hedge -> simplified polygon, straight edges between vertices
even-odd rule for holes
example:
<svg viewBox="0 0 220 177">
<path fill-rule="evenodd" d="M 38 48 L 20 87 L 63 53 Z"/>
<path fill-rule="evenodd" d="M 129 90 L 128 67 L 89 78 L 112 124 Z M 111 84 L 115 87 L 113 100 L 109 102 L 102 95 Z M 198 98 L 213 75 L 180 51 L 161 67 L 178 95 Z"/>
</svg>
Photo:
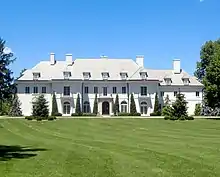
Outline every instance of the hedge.
<svg viewBox="0 0 220 177">
<path fill-rule="evenodd" d="M 161 116 L 161 113 L 159 112 L 156 113 L 154 112 L 149 114 L 151 115 L 149 116 Z"/>
<path fill-rule="evenodd" d="M 119 113 L 118 116 L 141 116 L 141 114 L 139 113 L 132 113 L 134 114 L 130 113 Z"/>
<path fill-rule="evenodd" d="M 92 113 L 72 113 L 71 116 L 76 117 L 84 116 L 87 117 L 93 117 L 98 116 L 96 114 Z"/>
<path fill-rule="evenodd" d="M 30 120 L 38 120 L 36 121 L 48 120 L 49 121 L 54 120 L 57 118 L 55 116 L 41 117 L 30 116 L 26 116 L 25 119 Z"/>
</svg>

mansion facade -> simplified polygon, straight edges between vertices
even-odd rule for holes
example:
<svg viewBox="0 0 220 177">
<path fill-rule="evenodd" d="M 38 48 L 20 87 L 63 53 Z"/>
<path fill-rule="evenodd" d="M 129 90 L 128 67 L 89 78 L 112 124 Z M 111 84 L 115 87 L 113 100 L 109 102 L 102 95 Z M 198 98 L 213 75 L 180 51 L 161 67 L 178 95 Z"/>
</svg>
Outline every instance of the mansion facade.
<svg viewBox="0 0 220 177">
<path fill-rule="evenodd" d="M 95 98 L 97 94 L 98 106 L 98 111 L 100 115 L 112 115 L 113 111 L 112 106 L 116 96 L 118 93 L 119 101 L 119 106 L 120 112 L 129 112 L 131 94 L 133 94 L 137 110 L 143 116 L 148 116 L 153 112 L 156 92 L 158 95 L 159 101 L 161 108 L 164 104 L 164 98 L 168 95 L 171 102 L 175 101 L 175 97 L 178 92 L 184 93 L 188 105 L 188 115 L 194 115 L 195 105 L 202 103 L 202 95 L 203 85 L 193 76 L 191 76 L 181 68 L 179 59 L 173 59 L 173 67 L 169 70 L 165 70 L 149 69 L 144 67 L 144 56 L 136 56 L 136 60 L 128 59 L 110 59 L 106 57 L 102 57 L 97 59 L 73 59 L 71 54 L 67 54 L 64 61 L 57 61 L 54 53 L 51 53 L 49 61 L 42 61 L 31 69 L 26 70 L 16 82 L 18 96 L 21 102 L 21 108 L 24 115 L 32 115 L 32 105 L 33 99 L 43 93 L 48 101 L 50 113 L 52 109 L 52 96 L 55 92 L 59 112 L 63 114 L 63 116 L 70 116 L 75 111 L 77 95 L 79 94 L 80 98 L 81 106 L 83 112 L 88 113 L 92 112 Z"/>
</svg>

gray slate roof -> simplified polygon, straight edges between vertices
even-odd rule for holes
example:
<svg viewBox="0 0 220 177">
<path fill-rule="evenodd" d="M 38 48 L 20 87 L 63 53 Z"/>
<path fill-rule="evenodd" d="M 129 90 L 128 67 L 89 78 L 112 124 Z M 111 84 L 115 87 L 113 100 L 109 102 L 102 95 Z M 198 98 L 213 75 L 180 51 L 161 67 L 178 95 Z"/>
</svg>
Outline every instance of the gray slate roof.
<svg viewBox="0 0 220 177">
<path fill-rule="evenodd" d="M 56 65 L 51 65 L 49 61 L 43 61 L 39 63 L 31 69 L 26 70 L 23 74 L 23 76 L 18 79 L 18 81 L 33 80 L 33 72 L 41 72 L 41 77 L 37 80 L 49 80 L 62 79 L 64 78 L 63 73 L 65 71 L 70 71 L 71 75 L 70 79 L 83 79 L 83 72 L 90 72 L 91 77 L 90 80 L 102 80 L 102 72 L 109 72 L 109 80 L 121 80 L 121 76 L 120 73 L 126 71 L 128 75 L 128 80 L 141 80 L 140 72 L 147 72 L 148 80 L 161 80 L 161 85 L 165 85 L 164 78 L 168 76 L 172 79 L 172 85 L 183 85 L 182 77 L 188 77 L 190 81 L 190 85 L 195 85 L 202 86 L 202 84 L 194 77 L 183 71 L 179 74 L 174 74 L 172 69 L 170 70 L 160 70 L 143 68 L 139 66 L 136 62 L 131 59 L 105 59 L 101 58 L 99 59 L 75 59 L 73 65 L 69 66 L 66 63 L 66 61 L 56 61 Z"/>
</svg>

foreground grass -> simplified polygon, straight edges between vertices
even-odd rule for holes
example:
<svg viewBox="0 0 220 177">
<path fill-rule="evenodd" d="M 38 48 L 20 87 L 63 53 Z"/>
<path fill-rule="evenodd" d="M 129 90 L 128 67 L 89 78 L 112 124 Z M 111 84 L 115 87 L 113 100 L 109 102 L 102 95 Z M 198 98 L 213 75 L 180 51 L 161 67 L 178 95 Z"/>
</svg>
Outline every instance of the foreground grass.
<svg viewBox="0 0 220 177">
<path fill-rule="evenodd" d="M 200 120 L 181 122 L 166 121 L 158 119 L 149 120 L 145 119 L 62 119 L 51 122 L 38 122 L 21 120 L 0 119 L 0 171 L 1 177 L 115 177 L 163 177 L 211 177 L 220 177 L 220 158 L 219 154 L 220 148 L 220 121 L 210 120 Z"/>
</svg>

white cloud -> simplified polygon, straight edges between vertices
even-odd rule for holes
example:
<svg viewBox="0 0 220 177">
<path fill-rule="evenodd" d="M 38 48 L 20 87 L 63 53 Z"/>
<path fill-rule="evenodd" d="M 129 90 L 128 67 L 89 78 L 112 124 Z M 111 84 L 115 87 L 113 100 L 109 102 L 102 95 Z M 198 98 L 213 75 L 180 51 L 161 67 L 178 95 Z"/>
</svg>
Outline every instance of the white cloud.
<svg viewBox="0 0 220 177">
<path fill-rule="evenodd" d="M 8 54 L 12 53 L 12 52 L 11 48 L 7 47 L 5 47 L 3 51 L 4 54 Z"/>
</svg>

